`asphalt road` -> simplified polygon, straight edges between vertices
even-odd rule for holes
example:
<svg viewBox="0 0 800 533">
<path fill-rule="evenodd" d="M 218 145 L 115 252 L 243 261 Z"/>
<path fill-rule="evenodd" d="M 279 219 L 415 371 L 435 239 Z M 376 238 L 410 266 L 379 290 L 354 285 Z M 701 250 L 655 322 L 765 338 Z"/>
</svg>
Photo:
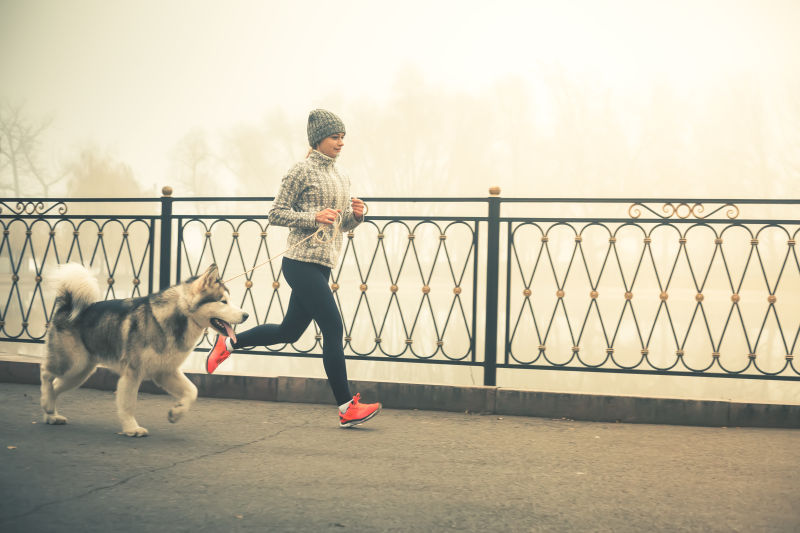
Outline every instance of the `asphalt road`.
<svg viewBox="0 0 800 533">
<path fill-rule="evenodd" d="M 634 425 L 421 411 L 386 410 L 363 427 L 339 430 L 334 406 L 200 398 L 190 413 L 176 425 L 168 423 L 166 413 L 172 402 L 167 396 L 139 394 L 138 419 L 151 435 L 137 440 L 119 435 L 113 393 L 83 388 L 61 397 L 60 412 L 71 419 L 67 426 L 49 426 L 41 423 L 38 386 L 0 383 L 0 532 L 36 532 L 452 531 L 800 531 L 800 502 L 798 489 L 800 430 Z"/>
</svg>

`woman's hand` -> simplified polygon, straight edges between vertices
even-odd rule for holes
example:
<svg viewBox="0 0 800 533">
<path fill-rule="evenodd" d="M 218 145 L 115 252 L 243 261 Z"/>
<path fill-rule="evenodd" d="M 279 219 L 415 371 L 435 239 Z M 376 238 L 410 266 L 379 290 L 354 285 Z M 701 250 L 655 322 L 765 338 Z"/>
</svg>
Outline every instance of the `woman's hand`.
<svg viewBox="0 0 800 533">
<path fill-rule="evenodd" d="M 342 210 L 336 210 L 331 208 L 327 208 L 317 213 L 315 217 L 318 224 L 323 224 L 332 225 L 340 214 Z"/>
<path fill-rule="evenodd" d="M 357 219 L 362 220 L 364 216 L 365 212 L 365 203 L 361 200 L 355 197 L 351 197 L 351 205 L 352 211 L 354 215 Z"/>
</svg>

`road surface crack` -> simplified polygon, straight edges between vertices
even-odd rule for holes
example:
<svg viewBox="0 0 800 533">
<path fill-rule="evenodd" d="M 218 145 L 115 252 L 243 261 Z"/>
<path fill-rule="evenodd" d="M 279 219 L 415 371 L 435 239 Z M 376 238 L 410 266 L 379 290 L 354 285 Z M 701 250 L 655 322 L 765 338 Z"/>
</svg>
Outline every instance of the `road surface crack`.
<svg viewBox="0 0 800 533">
<path fill-rule="evenodd" d="M 90 496 L 99 492 L 116 488 L 143 476 L 160 472 L 174 468 L 178 466 L 209 458 L 210 457 L 222 455 L 233 450 L 239 449 L 275 438 L 289 430 L 301 428 L 308 425 L 309 421 L 304 424 L 291 427 L 287 427 L 268 435 L 246 442 L 231 445 L 225 448 L 171 463 L 171 464 L 153 468 L 134 474 L 110 484 L 93 488 L 84 492 L 69 497 L 51 501 L 40 504 L 27 511 L 16 515 L 5 517 L 0 517 L 0 524 L 5 523 L 31 515 L 45 508 L 64 503 L 81 499 Z"/>
</svg>

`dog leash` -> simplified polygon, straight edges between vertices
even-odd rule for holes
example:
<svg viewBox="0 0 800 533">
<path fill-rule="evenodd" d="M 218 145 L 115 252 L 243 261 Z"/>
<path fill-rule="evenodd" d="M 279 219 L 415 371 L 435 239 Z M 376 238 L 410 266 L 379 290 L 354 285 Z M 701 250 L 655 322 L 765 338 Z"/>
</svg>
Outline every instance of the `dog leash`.
<svg viewBox="0 0 800 533">
<path fill-rule="evenodd" d="M 331 231 L 330 236 L 325 236 L 326 225 L 321 226 L 311 234 L 284 250 L 274 256 L 244 272 L 223 281 L 223 283 L 227 283 L 240 277 L 248 274 L 259 268 L 268 264 L 292 249 L 302 244 L 309 239 L 313 238 L 320 243 L 324 243 L 334 238 L 336 234 L 342 230 L 340 230 L 343 220 L 343 216 L 339 212 L 331 225 Z M 368 206 L 364 204 L 365 209 L 362 215 L 362 221 L 368 211 Z"/>
</svg>

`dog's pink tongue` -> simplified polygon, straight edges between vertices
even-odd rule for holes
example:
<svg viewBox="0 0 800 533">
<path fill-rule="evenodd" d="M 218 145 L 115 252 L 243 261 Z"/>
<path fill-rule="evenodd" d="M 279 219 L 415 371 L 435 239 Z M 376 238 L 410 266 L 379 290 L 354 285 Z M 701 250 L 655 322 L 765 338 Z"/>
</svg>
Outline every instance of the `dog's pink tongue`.
<svg viewBox="0 0 800 533">
<path fill-rule="evenodd" d="M 237 339 L 235 333 L 233 329 L 227 322 L 223 322 L 224 328 L 225 326 L 227 336 L 231 338 L 233 343 L 236 343 Z"/>
</svg>

